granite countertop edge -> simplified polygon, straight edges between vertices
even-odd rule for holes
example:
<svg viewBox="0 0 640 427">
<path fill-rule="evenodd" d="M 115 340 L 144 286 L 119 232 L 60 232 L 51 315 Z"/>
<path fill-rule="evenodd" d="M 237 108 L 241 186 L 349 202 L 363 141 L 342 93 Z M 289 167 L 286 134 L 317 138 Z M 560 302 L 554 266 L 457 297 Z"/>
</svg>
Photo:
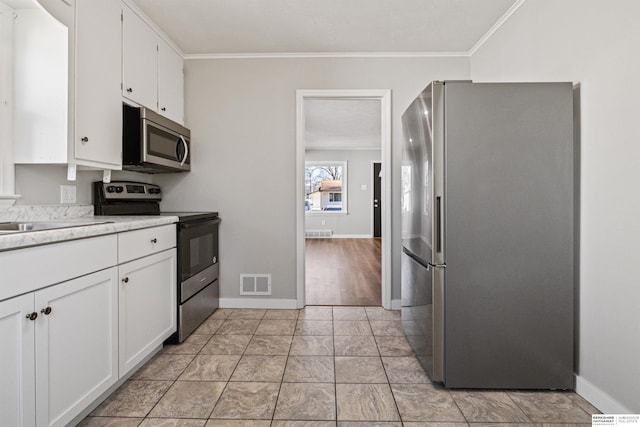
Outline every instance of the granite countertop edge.
<svg viewBox="0 0 640 427">
<path fill-rule="evenodd" d="M 105 235 L 170 224 L 178 222 L 178 216 L 86 216 L 66 219 L 63 222 L 84 222 L 88 221 L 97 222 L 107 222 L 103 224 L 94 224 L 67 228 L 0 234 L 0 252 L 21 249 L 36 246 Z"/>
</svg>

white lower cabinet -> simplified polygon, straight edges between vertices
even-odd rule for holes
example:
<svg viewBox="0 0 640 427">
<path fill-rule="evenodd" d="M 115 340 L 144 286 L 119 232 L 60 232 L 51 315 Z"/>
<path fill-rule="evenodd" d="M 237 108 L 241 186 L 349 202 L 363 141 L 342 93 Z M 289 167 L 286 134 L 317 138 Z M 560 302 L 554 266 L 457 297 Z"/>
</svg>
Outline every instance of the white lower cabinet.
<svg viewBox="0 0 640 427">
<path fill-rule="evenodd" d="M 0 357 L 1 408 L 2 424 L 20 426 L 64 426 L 118 380 L 117 357 L 117 267 L 112 267 L 0 303 L 0 333 L 3 338 L 3 350 Z"/>
<path fill-rule="evenodd" d="M 176 288 L 177 273 L 176 248 L 132 261 L 119 266 L 119 370 L 120 376 L 125 375 L 156 348 L 176 330 L 177 293 Z"/>
<path fill-rule="evenodd" d="M 0 252 L 0 266 L 2 285 L 0 292 L 0 426 L 31 427 L 65 426 L 73 423 L 81 413 L 149 356 L 176 330 L 177 292 L 177 261 L 175 245 L 175 224 L 80 240 L 11 251 Z"/>
<path fill-rule="evenodd" d="M 9 426 L 35 426 L 35 372 L 34 353 L 35 343 L 34 339 L 35 323 L 27 318 L 34 310 L 34 300 L 33 293 L 31 293 L 0 302 L 0 337 L 2 337 L 2 348 L 0 352 L 0 423 Z"/>
<path fill-rule="evenodd" d="M 118 380 L 117 360 L 117 268 L 113 267 L 35 292 L 35 307 L 39 314 L 36 326 L 36 418 L 38 426 L 65 425 Z"/>
</svg>

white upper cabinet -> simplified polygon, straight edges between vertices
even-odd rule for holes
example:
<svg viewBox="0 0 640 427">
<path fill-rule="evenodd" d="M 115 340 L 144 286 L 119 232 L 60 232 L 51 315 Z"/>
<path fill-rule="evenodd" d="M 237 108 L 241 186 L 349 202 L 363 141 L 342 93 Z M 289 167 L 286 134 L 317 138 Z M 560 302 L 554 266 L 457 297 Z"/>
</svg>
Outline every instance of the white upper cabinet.
<svg viewBox="0 0 640 427">
<path fill-rule="evenodd" d="M 58 21 L 43 8 L 30 8 L 28 9 L 16 9 L 10 14 L 15 17 L 10 21 L 4 23 L 13 26 L 13 124 L 14 158 L 15 163 L 37 163 L 66 164 L 68 157 L 68 113 L 69 109 L 68 94 L 68 43 L 68 27 Z M 11 42 L 3 37 L 2 44 Z"/>
<path fill-rule="evenodd" d="M 178 54 L 163 40 L 159 38 L 158 43 L 158 107 L 159 113 L 174 121 L 182 124 L 184 121 L 184 88 L 183 61 L 182 57 Z"/>
<path fill-rule="evenodd" d="M 123 82 L 122 91 L 123 96 L 143 106 L 156 110 L 158 101 L 157 42 L 157 35 L 141 18 L 128 7 L 123 5 L 122 36 L 123 41 L 122 50 L 122 78 Z"/>
<path fill-rule="evenodd" d="M 122 99 L 133 104 L 144 106 L 182 124 L 184 113 L 182 59 L 141 16 L 133 3 L 114 0 L 32 0 L 42 4 L 43 8 L 12 9 L 0 0 L 4 53 L 12 56 L 10 83 L 13 107 L 11 125 L 6 133 L 12 136 L 11 163 L 26 164 L 65 164 L 92 168 L 118 170 L 122 169 Z M 20 6 L 26 2 L 8 2 Z"/>
<path fill-rule="evenodd" d="M 184 121 L 184 92 L 183 61 L 181 56 L 168 44 L 135 12 L 127 4 L 123 2 L 122 37 L 122 96 L 127 100 L 150 109 L 182 125 Z"/>
<path fill-rule="evenodd" d="M 76 36 L 75 51 L 76 59 L 75 112 L 74 159 L 77 164 L 114 169 L 121 169 L 122 159 L 121 148 L 122 134 L 121 79 L 121 3 L 113 0 L 75 0 L 76 14 Z"/>
</svg>

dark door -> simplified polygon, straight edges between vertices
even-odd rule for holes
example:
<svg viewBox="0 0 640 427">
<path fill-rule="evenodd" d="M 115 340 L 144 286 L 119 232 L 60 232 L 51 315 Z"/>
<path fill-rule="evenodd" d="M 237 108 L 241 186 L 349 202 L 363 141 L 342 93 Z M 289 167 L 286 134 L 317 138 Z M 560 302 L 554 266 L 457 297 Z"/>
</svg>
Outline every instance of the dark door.
<svg viewBox="0 0 640 427">
<path fill-rule="evenodd" d="M 373 165 L 373 233 L 373 237 L 381 237 L 381 178 L 380 174 L 381 170 L 381 163 L 376 161 Z"/>
</svg>

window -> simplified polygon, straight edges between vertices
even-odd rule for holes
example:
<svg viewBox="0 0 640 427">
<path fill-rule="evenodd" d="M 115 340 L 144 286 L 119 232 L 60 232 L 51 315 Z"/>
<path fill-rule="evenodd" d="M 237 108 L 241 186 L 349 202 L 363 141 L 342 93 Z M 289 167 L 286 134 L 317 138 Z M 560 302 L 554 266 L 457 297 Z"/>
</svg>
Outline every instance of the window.
<svg viewBox="0 0 640 427">
<path fill-rule="evenodd" d="M 305 211 L 308 213 L 347 213 L 347 162 L 343 161 L 309 161 L 305 163 Z"/>
</svg>

